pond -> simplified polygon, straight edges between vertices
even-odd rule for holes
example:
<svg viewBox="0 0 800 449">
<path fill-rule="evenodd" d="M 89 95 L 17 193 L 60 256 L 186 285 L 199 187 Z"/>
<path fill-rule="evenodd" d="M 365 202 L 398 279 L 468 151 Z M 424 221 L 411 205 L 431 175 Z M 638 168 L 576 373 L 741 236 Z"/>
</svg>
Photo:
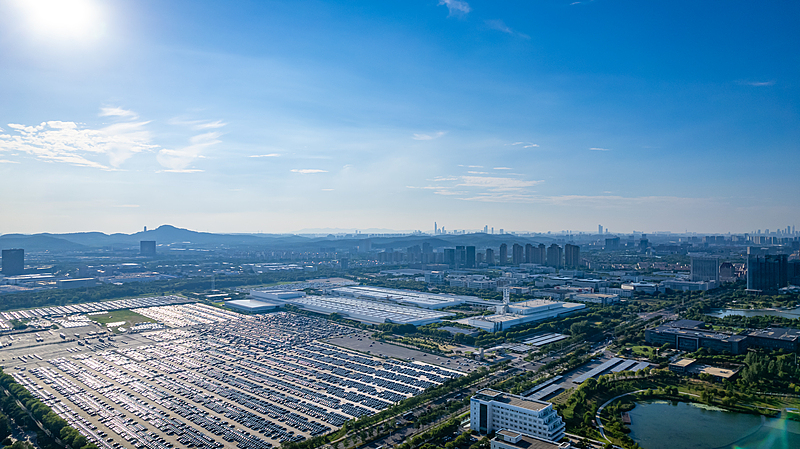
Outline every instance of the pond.
<svg viewBox="0 0 800 449">
<path fill-rule="evenodd" d="M 777 418 L 767 418 L 762 416 L 730 412 L 714 407 L 704 405 L 681 402 L 655 401 L 639 402 L 629 413 L 631 420 L 630 437 L 645 449 L 781 449 L 800 448 L 800 422 Z"/>
<path fill-rule="evenodd" d="M 750 317 L 761 316 L 777 316 L 792 319 L 796 319 L 800 318 L 800 307 L 796 308 L 790 309 L 713 309 L 708 315 L 720 318 L 733 315 Z"/>
</svg>

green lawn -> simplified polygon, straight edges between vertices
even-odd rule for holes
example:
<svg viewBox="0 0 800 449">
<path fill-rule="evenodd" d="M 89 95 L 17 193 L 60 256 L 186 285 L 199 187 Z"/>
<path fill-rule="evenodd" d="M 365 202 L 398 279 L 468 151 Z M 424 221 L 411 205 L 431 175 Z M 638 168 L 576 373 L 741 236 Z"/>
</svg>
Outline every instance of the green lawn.
<svg viewBox="0 0 800 449">
<path fill-rule="evenodd" d="M 97 315 L 91 315 L 89 318 L 101 324 L 124 321 L 127 322 L 122 326 L 128 327 L 134 324 L 145 322 L 146 323 L 156 322 L 155 321 L 130 310 L 119 310 Z"/>
<path fill-rule="evenodd" d="M 649 346 L 633 346 L 631 347 L 633 355 L 639 357 L 654 358 L 656 354 L 655 355 L 656 348 Z"/>
</svg>

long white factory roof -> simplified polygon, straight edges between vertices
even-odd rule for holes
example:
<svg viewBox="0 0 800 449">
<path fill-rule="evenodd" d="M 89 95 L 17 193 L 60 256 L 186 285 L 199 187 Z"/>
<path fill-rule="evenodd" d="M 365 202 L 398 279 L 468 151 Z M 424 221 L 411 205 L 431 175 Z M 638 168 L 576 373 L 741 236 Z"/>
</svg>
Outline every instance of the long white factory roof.
<svg viewBox="0 0 800 449">
<path fill-rule="evenodd" d="M 409 290 L 403 290 L 369 286 L 349 286 L 331 289 L 330 292 L 337 295 L 388 301 L 416 305 L 420 307 L 431 308 L 440 308 L 467 303 L 484 302 L 488 305 L 494 304 L 489 301 L 484 301 L 479 298 L 471 296 L 449 295 L 415 291 Z"/>
</svg>

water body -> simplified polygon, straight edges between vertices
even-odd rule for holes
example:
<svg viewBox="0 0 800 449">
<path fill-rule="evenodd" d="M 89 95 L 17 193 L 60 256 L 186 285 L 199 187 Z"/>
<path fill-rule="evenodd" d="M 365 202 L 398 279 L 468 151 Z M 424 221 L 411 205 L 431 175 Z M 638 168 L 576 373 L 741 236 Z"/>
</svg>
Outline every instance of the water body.
<svg viewBox="0 0 800 449">
<path fill-rule="evenodd" d="M 800 318 L 800 307 L 792 309 L 713 309 L 708 315 L 720 318 L 733 315 L 750 317 L 761 316 L 777 316 L 785 318 L 794 319 Z"/>
<path fill-rule="evenodd" d="M 762 416 L 730 412 L 714 407 L 682 402 L 652 401 L 644 401 L 637 404 L 635 408 L 629 412 L 631 419 L 631 430 L 630 437 L 645 449 L 800 449 L 800 422 L 777 418 L 767 418 Z"/>
</svg>

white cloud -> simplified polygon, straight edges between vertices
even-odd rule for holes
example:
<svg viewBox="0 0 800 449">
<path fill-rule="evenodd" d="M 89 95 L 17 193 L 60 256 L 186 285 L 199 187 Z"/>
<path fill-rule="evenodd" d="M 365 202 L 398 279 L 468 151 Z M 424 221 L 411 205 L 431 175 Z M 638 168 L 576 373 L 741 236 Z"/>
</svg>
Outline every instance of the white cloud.
<svg viewBox="0 0 800 449">
<path fill-rule="evenodd" d="M 527 181 L 513 178 L 509 178 L 485 176 L 463 176 L 460 183 L 456 186 L 475 187 L 483 188 L 495 191 L 516 190 L 534 186 L 543 182 L 544 181 Z"/>
<path fill-rule="evenodd" d="M 221 128 L 227 125 L 226 123 L 220 120 L 213 121 L 205 120 L 191 120 L 184 118 L 176 117 L 171 119 L 167 123 L 171 125 L 183 126 L 191 128 L 191 129 L 200 131 L 208 129 L 216 129 Z"/>
<path fill-rule="evenodd" d="M 477 174 L 481 175 L 490 174 L 486 172 L 474 171 L 469 171 L 466 173 L 473 174 Z"/>
<path fill-rule="evenodd" d="M 593 148 L 589 148 L 589 150 L 594 151 L 610 151 L 610 149 L 595 147 L 591 147 Z"/>
<path fill-rule="evenodd" d="M 253 158 L 261 158 L 270 157 L 268 158 L 275 157 L 280 157 L 281 155 L 277 153 L 272 153 L 268 154 L 252 155 L 248 156 L 248 157 Z"/>
<path fill-rule="evenodd" d="M 327 173 L 327 170 L 317 169 L 292 169 L 291 172 L 302 174 L 310 174 L 323 173 Z"/>
<path fill-rule="evenodd" d="M 417 140 L 433 140 L 439 138 L 443 136 L 448 132 L 445 131 L 441 131 L 431 134 L 413 134 L 412 139 Z"/>
<path fill-rule="evenodd" d="M 438 4 L 440 6 L 445 5 L 449 11 L 449 15 L 461 15 L 469 13 L 471 9 L 468 3 L 464 1 L 460 0 L 440 0 Z"/>
<path fill-rule="evenodd" d="M 167 168 L 166 172 L 176 172 L 183 173 L 201 171 L 199 170 L 189 169 L 190 164 L 199 158 L 203 157 L 203 152 L 209 148 L 221 142 L 219 139 L 222 133 L 214 131 L 197 135 L 190 138 L 190 145 L 176 150 L 168 149 L 164 149 L 160 150 L 157 156 L 157 160 L 163 167 Z"/>
<path fill-rule="evenodd" d="M 120 107 L 105 107 L 101 108 L 101 112 L 98 116 L 105 117 L 118 117 L 134 119 L 134 120 L 138 118 L 138 114 L 132 111 L 124 109 Z"/>
<path fill-rule="evenodd" d="M 2 159 L 0 159 L 0 164 L 17 164 L 20 162 L 10 160 Z"/>
<path fill-rule="evenodd" d="M 321 191 L 334 191 L 334 189 L 330 188 L 323 188 L 325 189 L 321 189 Z"/>
<path fill-rule="evenodd" d="M 515 142 L 510 145 L 518 146 L 516 145 L 522 145 L 523 148 L 530 148 L 539 147 L 539 145 L 534 143 L 526 142 Z"/>
<path fill-rule="evenodd" d="M 485 20 L 484 23 L 491 29 L 499 31 L 508 34 L 513 35 L 527 39 L 531 38 L 528 35 L 514 31 L 503 22 L 505 21 L 498 19 L 491 20 Z"/>
<path fill-rule="evenodd" d="M 152 137 L 146 127 L 149 122 L 128 120 L 115 123 L 100 129 L 93 129 L 67 121 L 48 121 L 35 126 L 16 124 L 7 125 L 17 134 L 0 134 L 0 151 L 19 151 L 27 153 L 43 161 L 67 163 L 73 165 L 106 169 L 118 167 L 134 154 L 152 150 L 159 147 L 150 143 Z M 118 108 L 104 108 L 100 115 L 112 117 L 135 118 L 137 114 Z M 106 155 L 109 166 L 95 159 L 99 155 Z"/>
<path fill-rule="evenodd" d="M 494 167 L 494 170 L 510 170 L 513 168 L 505 167 Z"/>
</svg>

